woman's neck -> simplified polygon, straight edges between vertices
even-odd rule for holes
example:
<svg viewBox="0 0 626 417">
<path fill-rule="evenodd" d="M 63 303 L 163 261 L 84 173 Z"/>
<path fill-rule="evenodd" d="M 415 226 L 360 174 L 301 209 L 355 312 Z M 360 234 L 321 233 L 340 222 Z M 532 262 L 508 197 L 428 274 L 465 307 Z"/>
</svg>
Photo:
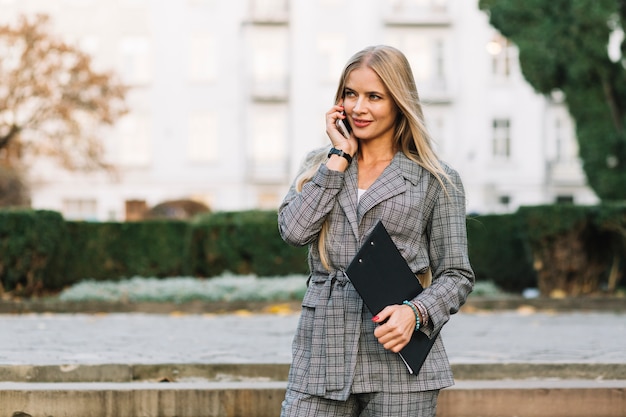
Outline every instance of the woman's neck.
<svg viewBox="0 0 626 417">
<path fill-rule="evenodd" d="M 385 142 L 379 141 L 360 141 L 358 154 L 359 164 L 368 165 L 372 165 L 384 162 L 388 162 L 392 160 L 396 152 L 395 147 L 390 143 L 386 141 Z"/>
</svg>

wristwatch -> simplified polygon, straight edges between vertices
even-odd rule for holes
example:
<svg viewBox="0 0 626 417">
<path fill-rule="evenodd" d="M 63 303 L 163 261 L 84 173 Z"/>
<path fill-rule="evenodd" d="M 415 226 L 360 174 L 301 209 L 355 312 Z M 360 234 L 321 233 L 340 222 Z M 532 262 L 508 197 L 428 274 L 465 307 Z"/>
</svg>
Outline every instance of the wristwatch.
<svg viewBox="0 0 626 417">
<path fill-rule="evenodd" d="M 331 148 L 328 154 L 329 159 L 331 156 L 332 155 L 337 155 L 344 158 L 348 161 L 349 165 L 352 161 L 352 156 L 347 153 L 343 152 L 345 151 L 332 147 L 334 148 Z"/>
</svg>

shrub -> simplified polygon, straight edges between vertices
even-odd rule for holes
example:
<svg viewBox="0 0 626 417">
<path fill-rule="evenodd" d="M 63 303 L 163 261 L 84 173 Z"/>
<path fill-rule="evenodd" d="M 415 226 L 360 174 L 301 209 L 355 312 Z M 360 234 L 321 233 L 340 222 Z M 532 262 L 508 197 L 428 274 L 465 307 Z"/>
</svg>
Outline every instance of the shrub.
<svg viewBox="0 0 626 417">
<path fill-rule="evenodd" d="M 0 211 L 0 286 L 7 290 L 17 290 L 17 293 L 24 295 L 31 295 L 47 287 L 44 282 L 44 272 L 56 257 L 65 237 L 66 225 L 61 215 L 56 212 L 41 210 L 28 210 L 6 209 Z"/>
<path fill-rule="evenodd" d="M 50 284 L 57 288 L 72 284 L 84 279 L 108 280 L 139 275 L 161 277 L 181 275 L 189 258 L 188 247 L 186 243 L 188 223 L 184 221 L 174 221 L 153 220 L 147 221 L 122 223 L 112 222 L 97 223 L 72 221 L 67 223 L 67 231 L 68 235 L 63 264 L 50 271 Z"/>
<path fill-rule="evenodd" d="M 520 232 L 518 217 L 514 214 L 505 214 L 501 215 L 487 215 L 468 217 L 467 223 L 468 237 L 468 248 L 471 264 L 478 281 L 489 281 L 494 283 L 500 288 L 509 292 L 520 292 L 526 288 L 535 287 L 537 283 L 537 277 L 532 265 L 532 258 Z"/>
<path fill-rule="evenodd" d="M 295 248 L 288 245 L 281 238 L 278 231 L 277 215 L 275 211 L 252 210 L 240 212 L 221 212 L 199 217 L 192 224 L 190 243 L 193 251 L 190 274 L 202 276 L 215 276 L 227 271 L 243 275 L 252 273 L 262 276 L 308 273 L 307 248 Z"/>
</svg>

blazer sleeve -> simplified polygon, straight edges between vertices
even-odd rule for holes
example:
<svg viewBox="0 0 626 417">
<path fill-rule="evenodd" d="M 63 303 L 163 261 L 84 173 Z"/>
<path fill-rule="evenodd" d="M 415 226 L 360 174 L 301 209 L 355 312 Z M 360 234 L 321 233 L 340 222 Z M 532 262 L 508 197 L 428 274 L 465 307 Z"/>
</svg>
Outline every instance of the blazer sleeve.
<svg viewBox="0 0 626 417">
<path fill-rule="evenodd" d="M 306 182 L 299 193 L 296 188 L 297 176 L 290 188 L 279 208 L 278 215 L 278 222 L 279 232 L 284 241 L 293 246 L 305 246 L 316 239 L 328 214 L 332 209 L 338 193 L 342 189 L 344 182 L 344 173 L 328 169 L 324 163 L 326 158 L 320 158 L 320 151 L 325 156 L 329 150 L 321 149 L 310 153 L 305 160 L 298 176 L 308 169 L 318 167 L 310 181 Z"/>
<path fill-rule="evenodd" d="M 465 195 L 461 180 L 457 172 L 448 167 L 448 173 L 451 180 L 445 191 L 441 186 L 436 187 L 438 191 L 435 196 L 431 220 L 427 228 L 429 247 L 429 254 L 433 277 L 432 284 L 415 298 L 421 301 L 429 312 L 430 325 L 422 330 L 429 335 L 433 332 L 438 332 L 449 319 L 451 315 L 456 313 L 465 302 L 474 285 L 475 277 L 469 261 L 467 243 Z"/>
</svg>

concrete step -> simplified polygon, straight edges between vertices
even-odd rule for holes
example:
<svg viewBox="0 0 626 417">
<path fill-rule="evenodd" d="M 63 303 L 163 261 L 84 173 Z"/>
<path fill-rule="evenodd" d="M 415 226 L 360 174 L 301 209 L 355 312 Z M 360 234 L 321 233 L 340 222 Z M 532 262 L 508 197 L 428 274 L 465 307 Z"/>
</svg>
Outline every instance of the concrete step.
<svg viewBox="0 0 626 417">
<path fill-rule="evenodd" d="M 22 412 L 33 417 L 203 417 L 278 417 L 286 385 L 284 381 L 213 382 L 187 380 L 173 383 L 140 382 L 126 383 L 46 383 L 0 382 L 0 417 L 10 417 L 16 412 Z M 479 381 L 458 381 L 454 387 L 443 390 L 440 396 L 437 417 L 626 417 L 626 380 L 588 380 L 526 379 L 521 380 Z"/>
<path fill-rule="evenodd" d="M 168 381 L 173 382 L 193 378 L 216 382 L 233 382 L 249 380 L 283 381 L 287 379 L 289 364 L 282 363 L 272 364 L 189 364 L 185 363 L 177 364 L 78 364 L 56 365 L 0 365 L 0 381 L 23 382 L 129 382 L 143 381 L 148 382 Z M 626 380 L 626 363 L 481 363 L 452 364 L 452 369 L 456 380 L 546 379 Z"/>
</svg>

